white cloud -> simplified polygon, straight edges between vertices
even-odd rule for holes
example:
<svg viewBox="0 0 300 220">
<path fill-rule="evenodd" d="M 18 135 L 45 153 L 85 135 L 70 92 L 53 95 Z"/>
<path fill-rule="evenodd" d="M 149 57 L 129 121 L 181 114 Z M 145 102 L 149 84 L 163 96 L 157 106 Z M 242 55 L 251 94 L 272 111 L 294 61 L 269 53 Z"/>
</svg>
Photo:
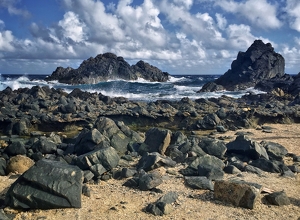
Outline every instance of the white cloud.
<svg viewBox="0 0 300 220">
<path fill-rule="evenodd" d="M 27 10 L 16 7 L 16 6 L 18 2 L 17 0 L 1 0 L 0 3 L 0 8 L 2 7 L 6 9 L 10 13 L 8 14 L 15 15 L 19 15 L 25 17 L 23 18 L 27 18 L 30 17 L 30 13 Z"/>
<path fill-rule="evenodd" d="M 286 11 L 289 17 L 289 23 L 291 28 L 299 32 L 300 32 L 300 1 L 298 0 L 287 0 L 286 5 L 285 11 Z"/>
<path fill-rule="evenodd" d="M 251 34 L 251 30 L 250 26 L 245 25 L 241 24 L 243 25 L 230 24 L 226 30 L 227 35 L 229 39 L 230 40 L 228 40 L 231 48 L 245 48 L 250 46 L 256 38 Z"/>
<path fill-rule="evenodd" d="M 0 52 L 10 52 L 14 51 L 15 48 L 14 47 L 12 44 L 14 40 L 14 37 L 11 31 L 7 30 L 4 30 L 5 24 L 1 19 L 0 21 Z"/>
<path fill-rule="evenodd" d="M 88 28 L 89 37 L 89 41 L 102 44 L 124 41 L 127 39 L 121 27 L 121 24 L 118 18 L 115 14 L 107 13 L 104 5 L 101 1 L 85 0 L 84 1 L 80 0 L 64 0 L 63 2 L 68 10 L 73 12 L 79 16 L 81 20 L 85 23 Z"/>
<path fill-rule="evenodd" d="M 225 39 L 223 38 L 221 33 L 218 29 L 217 25 L 215 23 L 214 19 L 207 13 L 201 13 L 193 14 L 188 11 L 188 9 L 178 6 L 171 1 L 166 0 L 162 0 L 160 4 L 160 8 L 161 12 L 167 16 L 167 20 L 177 28 L 181 32 L 185 33 L 189 39 L 191 38 L 197 41 L 202 42 L 203 45 L 207 45 L 209 47 L 217 47 L 221 43 L 223 43 Z"/>
<path fill-rule="evenodd" d="M 86 25 L 84 23 L 80 22 L 78 16 L 74 13 L 70 11 L 64 15 L 64 19 L 58 22 L 58 26 L 62 27 L 64 37 L 72 39 L 76 43 L 84 41 L 86 38 L 84 30 L 85 27 L 86 29 Z"/>
<path fill-rule="evenodd" d="M 136 41 L 141 42 L 143 47 L 147 47 L 147 46 L 151 47 L 156 46 L 160 47 L 165 45 L 167 39 L 165 33 L 165 31 L 158 16 L 160 12 L 157 7 L 153 4 L 151 0 L 144 0 L 144 3 L 140 6 L 133 7 L 130 5 L 131 1 L 125 0 L 120 0 L 116 12 L 119 17 L 120 17 L 122 25 L 124 26 L 124 30 L 127 39 L 130 39 L 130 41 Z"/>
<path fill-rule="evenodd" d="M 241 2 L 239 2 L 231 0 L 218 0 L 220 1 L 215 1 L 215 5 L 219 6 L 224 10 L 231 13 L 236 14 L 247 19 L 253 25 L 261 28 L 268 29 L 276 29 L 281 27 L 282 25 L 281 21 L 277 18 L 277 5 L 269 3 L 267 0 L 249 0 Z"/>
<path fill-rule="evenodd" d="M 227 24 L 227 19 L 225 17 L 218 13 L 215 14 L 216 18 L 218 27 L 222 30 L 224 30 L 226 28 Z"/>
</svg>

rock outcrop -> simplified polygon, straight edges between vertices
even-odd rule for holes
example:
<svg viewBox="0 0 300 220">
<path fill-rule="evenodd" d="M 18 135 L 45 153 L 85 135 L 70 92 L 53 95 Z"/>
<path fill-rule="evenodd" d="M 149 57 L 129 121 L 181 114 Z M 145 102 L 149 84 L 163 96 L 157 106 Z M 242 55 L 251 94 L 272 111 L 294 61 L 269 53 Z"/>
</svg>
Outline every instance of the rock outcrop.
<svg viewBox="0 0 300 220">
<path fill-rule="evenodd" d="M 285 68 L 285 61 L 283 57 L 279 54 L 274 51 L 274 49 L 270 43 L 265 44 L 260 40 L 255 40 L 253 44 L 250 46 L 246 52 L 239 52 L 236 60 L 232 61 L 231 68 L 226 73 L 219 78 L 214 81 L 204 85 L 200 92 L 208 92 L 220 90 L 224 89 L 234 91 L 245 89 L 251 87 L 255 87 L 258 83 L 277 79 L 277 83 L 282 78 L 286 78 L 284 70 Z"/>
<path fill-rule="evenodd" d="M 58 67 L 51 75 L 44 80 L 48 81 L 57 80 L 62 83 L 71 84 L 92 84 L 113 79 L 136 80 L 139 78 L 142 78 L 150 81 L 154 81 L 163 82 L 168 80 L 169 75 L 167 72 L 163 72 L 159 69 L 143 61 L 140 61 L 134 65 L 130 66 L 124 59 L 123 57 L 119 57 L 112 53 L 98 54 L 95 58 L 92 57 L 82 62 L 78 69 Z"/>
</svg>

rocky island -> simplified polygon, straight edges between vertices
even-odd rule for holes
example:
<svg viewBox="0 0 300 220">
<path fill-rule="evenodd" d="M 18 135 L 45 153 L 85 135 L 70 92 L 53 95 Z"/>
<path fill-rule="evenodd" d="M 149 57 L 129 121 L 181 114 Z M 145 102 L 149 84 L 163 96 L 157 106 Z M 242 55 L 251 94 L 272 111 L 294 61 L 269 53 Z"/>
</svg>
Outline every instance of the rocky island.
<svg viewBox="0 0 300 220">
<path fill-rule="evenodd" d="M 14 90 L 7 88 L 0 92 L 0 173 L 1 177 L 0 186 L 0 219 L 129 219 L 153 219 L 155 215 L 162 219 L 298 219 L 300 215 L 300 196 L 299 192 L 300 152 L 298 145 L 300 130 L 296 123 L 300 122 L 299 76 L 287 76 L 284 72 L 284 60 L 281 55 L 275 53 L 270 44 L 265 44 L 261 41 L 257 41 L 244 53 L 239 53 L 237 60 L 233 62 L 232 69 L 208 86 L 210 91 L 214 89 L 240 89 L 250 86 L 268 85 L 268 92 L 261 94 L 250 93 L 238 99 L 227 97 L 192 100 L 186 97 L 178 101 L 160 100 L 153 102 L 144 102 L 132 101 L 122 97 L 112 98 L 102 94 L 85 92 L 75 88 L 71 93 L 47 87 L 37 87 Z M 95 75 L 90 76 L 98 67 L 97 63 L 103 63 L 104 74 L 95 80 L 107 79 L 110 73 L 123 75 L 130 78 L 132 73 L 144 74 L 142 70 L 150 71 L 151 80 L 164 80 L 167 74 L 160 75 L 157 69 L 141 61 L 135 66 L 130 67 L 121 59 L 112 54 L 105 54 L 84 62 L 77 70 L 58 68 L 49 79 L 72 84 L 90 82 Z"/>
<path fill-rule="evenodd" d="M 260 89 L 264 91 L 269 91 L 275 88 L 279 88 L 285 90 L 283 91 L 288 91 L 288 86 L 293 82 L 293 78 L 287 74 L 285 74 L 285 61 L 283 57 L 279 54 L 274 51 L 274 49 L 270 43 L 265 43 L 260 40 L 255 40 L 253 44 L 250 46 L 246 52 L 238 52 L 237 59 L 232 62 L 231 67 L 226 73 L 217 79 L 213 82 L 210 82 L 203 86 L 200 92 L 209 92 L 223 90 L 227 90 L 234 91 L 246 89 L 252 87 Z"/>
<path fill-rule="evenodd" d="M 95 58 L 92 57 L 82 62 L 78 69 L 74 69 L 70 67 L 67 68 L 59 67 L 48 77 L 44 80 L 49 81 L 56 80 L 61 83 L 72 84 L 94 84 L 99 82 L 104 81 L 115 79 L 132 80 L 136 80 L 140 78 L 151 81 L 164 82 L 168 80 L 169 76 L 168 72 L 163 72 L 159 69 L 143 61 L 139 61 L 134 65 L 130 66 L 123 58 L 124 57 L 119 57 L 112 53 L 98 54 Z"/>
</svg>

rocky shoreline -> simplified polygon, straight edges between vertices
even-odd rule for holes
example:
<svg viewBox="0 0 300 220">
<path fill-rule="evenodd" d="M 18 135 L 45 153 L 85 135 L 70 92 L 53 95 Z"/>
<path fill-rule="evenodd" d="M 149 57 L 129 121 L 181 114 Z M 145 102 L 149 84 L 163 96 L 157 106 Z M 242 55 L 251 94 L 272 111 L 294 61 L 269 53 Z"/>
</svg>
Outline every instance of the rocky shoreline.
<svg viewBox="0 0 300 220">
<path fill-rule="evenodd" d="M 233 205 L 253 209 L 259 195 L 264 187 L 243 181 L 223 181 L 224 172 L 234 174 L 244 172 L 254 173 L 261 176 L 263 172 L 277 173 L 294 179 L 299 171 L 299 155 L 292 155 L 281 145 L 271 142 L 263 143 L 255 142 L 243 134 L 239 134 L 236 139 L 228 143 L 216 139 L 211 135 L 246 128 L 261 128 L 268 132 L 272 132 L 262 126 L 266 123 L 298 123 L 300 118 L 300 107 L 297 103 L 297 99 L 272 93 L 260 94 L 249 94 L 237 99 L 227 97 L 193 100 L 186 98 L 179 101 L 134 102 L 123 98 L 112 98 L 95 93 L 83 92 L 77 89 L 68 94 L 58 89 L 51 89 L 47 87 L 35 87 L 12 91 L 9 87 L 0 93 L 1 107 L 0 119 L 1 123 L 1 166 L 0 175 L 12 173 L 25 173 L 19 177 L 6 194 L 2 207 L 8 206 L 19 209 L 45 209 L 73 207 L 81 208 L 81 190 L 85 189 L 84 194 L 89 195 L 89 191 L 85 184 L 106 181 L 112 178 L 118 179 L 128 178 L 123 186 L 137 188 L 143 191 L 153 190 L 163 182 L 162 176 L 154 170 L 160 167 L 174 167 L 180 164 L 187 166 L 178 172 L 183 176 L 188 187 L 212 191 L 216 200 L 221 200 Z M 145 210 L 155 215 L 168 214 L 177 198 L 177 193 L 166 194 L 155 203 L 149 205 Z M 281 205 L 289 204 L 286 195 L 278 193 L 270 196 L 283 197 Z M 284 164 L 284 158 L 291 157 L 295 164 Z M 228 191 L 236 193 L 234 197 L 225 193 Z M 134 166 L 130 165 L 133 161 L 137 161 Z"/>
</svg>

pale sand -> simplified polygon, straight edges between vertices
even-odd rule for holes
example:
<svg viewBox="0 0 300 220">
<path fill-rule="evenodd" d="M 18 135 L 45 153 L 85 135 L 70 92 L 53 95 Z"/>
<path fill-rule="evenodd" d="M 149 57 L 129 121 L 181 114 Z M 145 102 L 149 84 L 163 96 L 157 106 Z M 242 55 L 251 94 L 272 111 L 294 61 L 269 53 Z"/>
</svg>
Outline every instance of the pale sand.
<svg viewBox="0 0 300 220">
<path fill-rule="evenodd" d="M 300 218 L 300 181 L 299 174 L 294 178 L 285 178 L 281 177 L 277 174 L 264 173 L 263 177 L 248 173 L 243 173 L 244 180 L 261 184 L 265 187 L 277 191 L 284 190 L 291 200 L 291 205 L 279 207 L 268 205 L 261 199 L 264 195 L 262 193 L 256 207 L 252 210 L 236 207 L 217 201 L 213 200 L 213 193 L 205 190 L 194 190 L 185 186 L 183 178 L 179 175 L 176 176 L 165 173 L 165 167 L 158 170 L 165 175 L 163 184 L 158 187 L 165 193 L 171 191 L 175 191 L 179 193 L 179 198 L 176 204 L 174 204 L 174 210 L 171 214 L 164 216 L 153 216 L 142 211 L 149 203 L 154 202 L 163 195 L 152 192 L 127 188 L 122 186 L 125 180 L 111 180 L 95 185 L 88 185 L 91 189 L 91 197 L 82 196 L 82 208 L 78 209 L 35 210 L 23 212 L 7 208 L 4 210 L 13 213 L 17 213 L 15 219 L 32 219 L 71 220 L 75 219 L 80 220 L 109 219 L 113 220 L 122 219 L 174 219 L 179 220 L 202 219 L 270 219 L 274 220 L 279 219 L 296 219 Z M 272 124 L 271 127 L 274 128 L 272 133 L 265 133 L 260 130 L 248 129 L 243 131 L 251 132 L 255 135 L 249 136 L 252 140 L 260 141 L 262 140 L 275 142 L 281 144 L 287 148 L 290 153 L 300 155 L 300 127 L 298 124 L 286 125 Z M 14 180 L 5 177 L 1 177 L 0 186 L 0 191 L 3 197 L 5 190 Z M 217 136 L 231 136 L 235 139 L 234 132 L 230 132 L 223 134 Z M 235 175 L 226 175 L 225 179 L 236 177 Z M 291 159 L 287 158 L 287 163 L 292 163 Z M 183 167 L 172 168 L 176 171 Z"/>
</svg>

